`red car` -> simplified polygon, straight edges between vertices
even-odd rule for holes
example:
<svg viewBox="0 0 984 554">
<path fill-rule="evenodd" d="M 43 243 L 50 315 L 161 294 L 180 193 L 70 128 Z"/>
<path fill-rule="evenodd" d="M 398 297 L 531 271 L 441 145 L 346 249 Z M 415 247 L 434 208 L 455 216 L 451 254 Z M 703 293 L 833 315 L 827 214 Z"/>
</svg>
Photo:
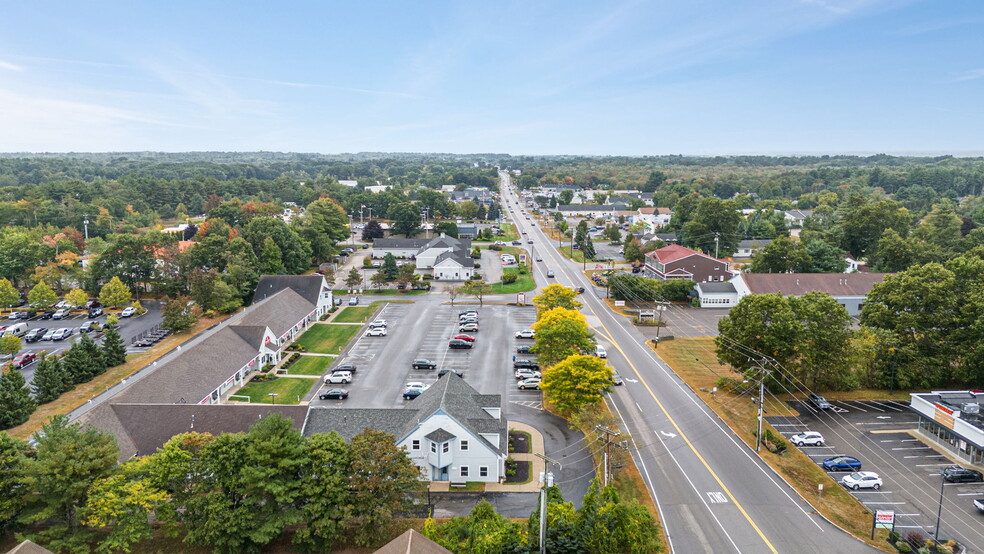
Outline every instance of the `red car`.
<svg viewBox="0 0 984 554">
<path fill-rule="evenodd" d="M 28 352 L 19 355 L 14 358 L 12 362 L 16 368 L 22 368 L 28 365 L 36 360 L 36 354 L 32 352 Z"/>
<path fill-rule="evenodd" d="M 477 339 L 474 336 L 465 334 L 461 334 L 454 336 L 453 339 L 457 339 L 464 340 L 469 342 L 473 342 Z"/>
</svg>

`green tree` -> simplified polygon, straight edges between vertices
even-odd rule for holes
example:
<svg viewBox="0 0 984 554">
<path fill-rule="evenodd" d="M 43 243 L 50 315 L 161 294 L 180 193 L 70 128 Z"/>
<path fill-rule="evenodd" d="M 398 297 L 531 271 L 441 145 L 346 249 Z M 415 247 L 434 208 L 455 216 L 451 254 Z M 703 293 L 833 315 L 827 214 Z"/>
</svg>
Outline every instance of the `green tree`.
<svg viewBox="0 0 984 554">
<path fill-rule="evenodd" d="M 377 238 L 383 238 L 385 234 L 384 230 L 378 222 L 374 220 L 371 220 L 366 223 L 362 233 L 362 241 L 367 242 Z"/>
<path fill-rule="evenodd" d="M 336 432 L 320 433 L 308 437 L 305 444 L 306 455 L 309 465 L 302 473 L 302 487 L 305 492 L 305 500 L 301 505 L 305 524 L 296 531 L 293 538 L 293 543 L 307 551 L 327 552 L 332 550 L 335 544 L 342 536 L 346 519 L 348 514 L 349 494 L 348 486 L 350 467 L 349 446 Z"/>
<path fill-rule="evenodd" d="M 658 525 L 644 506 L 634 501 L 622 501 L 614 485 L 603 488 L 595 478 L 582 502 L 582 507 L 577 510 L 577 526 L 583 533 L 584 552 L 605 553 L 650 554 L 663 552 L 661 533 Z"/>
<path fill-rule="evenodd" d="M 0 278 L 0 306 L 5 307 L 9 307 L 15 305 L 19 300 L 19 294 L 16 288 L 11 283 L 11 281 L 5 278 Z"/>
<path fill-rule="evenodd" d="M 639 187 L 641 192 L 654 192 L 668 179 L 664 172 L 657 170 L 653 170 L 650 174 L 645 183 Z"/>
<path fill-rule="evenodd" d="M 34 397 L 40 405 L 55 400 L 63 393 L 74 388 L 72 381 L 65 371 L 59 358 L 42 353 L 39 357 L 31 384 Z"/>
<path fill-rule="evenodd" d="M 29 447 L 25 442 L 14 438 L 5 433 L 0 433 L 0 533 L 6 533 L 14 526 L 30 495 L 30 476 L 27 472 Z"/>
<path fill-rule="evenodd" d="M 645 263 L 645 254 L 642 250 L 640 241 L 630 234 L 627 234 L 627 239 L 628 243 L 624 245 L 624 252 L 623 256 L 627 262 L 641 264 Z"/>
<path fill-rule="evenodd" d="M 563 412 L 576 412 L 587 406 L 593 405 L 601 401 L 603 393 L 608 392 L 612 383 L 613 372 L 604 359 L 586 355 L 571 355 L 551 367 L 547 367 L 543 374 L 543 381 L 540 386 L 545 392 L 545 398 Z M 540 335 L 538 330 L 537 347 L 540 343 Z"/>
<path fill-rule="evenodd" d="M 101 350 L 103 359 L 107 367 L 115 367 L 126 363 L 126 348 L 118 330 L 114 327 L 110 327 L 105 333 L 103 338 Z"/>
<path fill-rule="evenodd" d="M 348 289 L 355 289 L 359 288 L 362 283 L 363 279 L 359 272 L 356 268 L 351 268 L 346 277 L 345 284 Z"/>
<path fill-rule="evenodd" d="M 807 272 L 814 273 L 842 273 L 847 267 L 848 263 L 842 250 L 836 246 L 821 239 L 815 239 L 806 245 L 806 255 L 810 258 L 810 263 Z"/>
<path fill-rule="evenodd" d="M 58 297 L 48 284 L 44 281 L 40 281 L 28 292 L 28 301 L 31 306 L 35 308 L 45 308 L 53 304 L 58 301 Z"/>
<path fill-rule="evenodd" d="M 74 308 L 78 308 L 84 306 L 88 300 L 88 296 L 85 291 L 78 288 L 74 288 L 65 295 L 65 301 Z"/>
<path fill-rule="evenodd" d="M 461 286 L 461 292 L 474 297 L 480 301 L 480 307 L 484 305 L 483 300 L 485 296 L 492 293 L 493 289 L 491 285 L 484 281 L 479 279 L 468 280 L 464 285 Z"/>
<path fill-rule="evenodd" d="M 907 209 L 890 200 L 873 201 L 858 194 L 852 194 L 839 206 L 840 226 L 843 233 L 842 246 L 855 257 L 866 257 L 873 254 L 878 241 L 886 229 L 894 229 L 899 235 L 904 237 L 908 235 L 911 217 Z"/>
<path fill-rule="evenodd" d="M 31 394 L 24 377 L 20 371 L 8 371 L 0 375 L 0 430 L 13 427 L 25 422 L 36 409 L 37 405 Z"/>
<path fill-rule="evenodd" d="M 62 363 L 66 374 L 70 376 L 73 385 L 90 381 L 95 377 L 105 372 L 107 366 L 100 348 L 88 334 L 82 333 L 79 341 L 73 343 L 62 359 Z"/>
<path fill-rule="evenodd" d="M 392 253 L 387 253 L 384 257 L 380 272 L 385 275 L 387 281 L 391 281 L 397 278 L 399 270 L 395 258 Z"/>
<path fill-rule="evenodd" d="M 329 198 L 323 197 L 309 204 L 304 215 L 304 221 L 310 221 L 313 227 L 320 233 L 327 236 L 333 246 L 349 237 L 350 233 L 347 216 L 341 205 Z"/>
<path fill-rule="evenodd" d="M 281 251 L 274 240 L 270 237 L 266 237 L 263 241 L 261 249 L 258 255 L 259 268 L 261 273 L 267 275 L 277 275 L 284 274 L 286 271 L 282 261 L 283 256 Z"/>
<path fill-rule="evenodd" d="M 466 552 L 476 554 L 496 554 L 506 552 L 518 552 L 524 538 L 525 534 L 520 524 L 512 522 L 507 518 L 497 513 L 492 505 L 483 498 L 475 506 L 467 517 L 456 517 L 442 524 L 436 524 L 432 518 L 425 522 L 423 534 L 453 552 Z"/>
<path fill-rule="evenodd" d="M 780 364 L 786 367 L 793 365 L 797 355 L 798 342 L 802 336 L 802 328 L 787 299 L 780 294 L 751 294 L 745 296 L 718 323 L 719 336 L 715 338 L 717 356 L 720 361 L 731 365 L 736 371 L 758 377 L 756 369 L 763 361 L 750 357 L 745 349 L 737 346 L 739 344 L 774 359 Z"/>
<path fill-rule="evenodd" d="M 146 479 L 133 474 L 139 471 L 139 467 L 146 464 L 145 458 L 136 458 L 126 462 L 116 473 L 95 481 L 88 492 L 86 504 L 80 511 L 80 519 L 87 526 L 94 529 L 109 528 L 109 533 L 100 538 L 96 552 L 130 552 L 133 545 L 151 538 L 153 529 L 150 522 L 150 516 L 169 499 L 169 494 L 156 488 Z"/>
<path fill-rule="evenodd" d="M 962 220 L 955 212 L 955 207 L 952 201 L 944 198 L 939 204 L 934 205 L 932 211 L 925 216 L 916 228 L 913 235 L 931 245 L 933 249 L 946 253 L 951 253 L 955 251 L 962 236 L 961 232 Z"/>
<path fill-rule="evenodd" d="M 559 307 L 539 313 L 537 320 L 532 327 L 536 334 L 536 343 L 532 348 L 533 352 L 537 354 L 540 365 L 549 366 L 556 364 L 570 356 L 590 351 L 595 346 L 584 315 L 575 310 Z"/>
<path fill-rule="evenodd" d="M 583 304 L 576 300 L 577 292 L 573 289 L 555 283 L 543 288 L 540 294 L 532 298 L 532 302 L 537 308 L 538 313 L 559 307 L 575 310 L 581 307 Z"/>
<path fill-rule="evenodd" d="M 387 527 L 397 514 L 407 512 L 412 505 L 412 496 L 421 491 L 420 470 L 409 457 L 407 451 L 396 446 L 394 436 L 380 431 L 367 429 L 352 438 L 349 449 L 351 464 L 347 486 L 350 491 L 350 517 L 346 522 L 355 528 L 355 543 L 361 546 L 368 546 L 380 542 L 379 530 Z"/>
<path fill-rule="evenodd" d="M 409 289 L 411 287 L 417 282 L 420 277 L 419 275 L 415 273 L 416 267 L 414 264 L 406 264 L 399 267 L 397 276 L 395 280 L 397 285 L 405 287 Z"/>
<path fill-rule="evenodd" d="M 107 237 L 108 243 L 106 251 L 92 262 L 91 271 L 93 278 L 98 282 L 107 282 L 113 277 L 117 277 L 130 287 L 134 287 L 139 283 L 149 281 L 156 267 L 155 252 L 161 245 L 159 241 L 163 239 L 150 234 L 139 236 L 124 234 L 118 234 Z"/>
<path fill-rule="evenodd" d="M 391 205 L 387 211 L 387 216 L 392 222 L 392 234 L 402 234 L 409 238 L 420 232 L 421 218 L 420 212 L 414 204 L 409 202 L 402 202 Z"/>
<path fill-rule="evenodd" d="M 32 486 L 35 492 L 29 499 L 20 521 L 33 526 L 24 535 L 35 542 L 47 545 L 49 549 L 56 551 L 87 551 L 87 544 L 91 542 L 94 534 L 79 521 L 79 510 L 87 504 L 90 489 L 95 482 L 110 475 L 117 463 L 119 451 L 112 435 L 95 427 L 70 424 L 67 416 L 57 415 L 33 437 L 36 441 L 35 456 L 28 464 L 28 474 L 32 476 Z M 33 525 L 43 523 L 43 527 Z"/>
<path fill-rule="evenodd" d="M 176 333 L 190 329 L 198 322 L 199 315 L 191 305 L 193 301 L 187 296 L 180 295 L 172 298 L 164 297 L 164 304 L 161 310 L 162 314 L 162 327 Z"/>
<path fill-rule="evenodd" d="M 793 241 L 786 237 L 778 237 L 756 253 L 752 261 L 751 268 L 752 273 L 801 273 L 809 269 L 811 261 L 802 243 Z"/>
<path fill-rule="evenodd" d="M 375 287 L 381 289 L 385 287 L 387 281 L 385 273 L 378 271 L 370 279 L 370 283 Z"/>
<path fill-rule="evenodd" d="M 573 199 L 574 195 L 574 191 L 569 189 L 565 189 L 560 192 L 558 196 L 559 196 L 559 205 L 570 205 Z"/>
<path fill-rule="evenodd" d="M 0 355 L 11 356 L 17 353 L 22 347 L 22 343 L 21 338 L 14 335 L 4 335 L 0 337 Z"/>
<path fill-rule="evenodd" d="M 845 308 L 827 293 L 819 292 L 811 292 L 801 296 L 788 298 L 788 302 L 800 323 L 800 333 L 801 337 L 798 341 L 798 355 L 795 366 L 789 369 L 795 372 L 801 381 L 808 384 L 812 390 L 848 390 L 860 386 L 851 373 L 852 321 Z"/>
<path fill-rule="evenodd" d="M 661 299 L 661 282 L 655 279 L 646 278 L 631 274 L 617 274 L 608 278 L 608 285 L 609 295 L 616 300 L 621 300 L 633 302 L 653 302 Z"/>
<path fill-rule="evenodd" d="M 270 237 L 281 253 L 281 263 L 288 274 L 301 274 L 311 265 L 312 253 L 309 244 L 305 241 L 280 218 L 270 217 L 256 217 L 249 222 L 243 230 L 242 236 L 253 248 L 254 252 L 259 259 L 263 260 L 265 251 L 269 250 L 266 244 L 266 239 Z M 260 264 L 268 263 L 267 259 Z"/>
<path fill-rule="evenodd" d="M 100 303 L 106 306 L 117 308 L 129 304 L 131 300 L 131 290 L 117 277 L 115 276 L 101 288 L 99 296 Z"/>
<path fill-rule="evenodd" d="M 682 240 L 688 246 L 700 249 L 713 255 L 723 256 L 729 256 L 735 252 L 741 237 L 739 229 L 741 221 L 741 215 L 734 201 L 714 198 L 702 198 L 699 203 L 689 222 L 682 229 L 683 235 Z"/>
</svg>

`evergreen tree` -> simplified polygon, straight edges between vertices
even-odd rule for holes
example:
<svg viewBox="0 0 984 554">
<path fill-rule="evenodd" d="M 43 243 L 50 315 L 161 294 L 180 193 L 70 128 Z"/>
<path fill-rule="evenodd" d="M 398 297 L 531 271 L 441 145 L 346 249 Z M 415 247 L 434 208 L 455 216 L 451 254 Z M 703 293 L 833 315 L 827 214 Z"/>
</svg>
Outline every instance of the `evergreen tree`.
<svg viewBox="0 0 984 554">
<path fill-rule="evenodd" d="M 90 379 L 105 372 L 107 368 L 107 365 L 102 350 L 88 334 L 82 334 L 78 344 L 84 356 L 88 358 L 91 375 Z"/>
<path fill-rule="evenodd" d="M 387 253 L 384 258 L 384 261 L 380 270 L 386 277 L 387 281 L 394 280 L 398 275 L 398 269 L 395 257 L 391 253 Z"/>
<path fill-rule="evenodd" d="M 24 490 L 28 485 L 30 481 L 26 471 L 28 461 L 26 454 L 30 449 L 25 442 L 14 438 L 5 433 L 0 433 L 0 534 L 5 534 L 16 520 L 27 501 L 27 495 L 16 493 Z"/>
<path fill-rule="evenodd" d="M 115 367 L 121 365 L 126 362 L 126 348 L 118 331 L 115 327 L 110 327 L 105 333 L 102 344 L 102 356 L 107 367 Z"/>
<path fill-rule="evenodd" d="M 43 404 L 57 399 L 60 395 L 73 387 L 71 380 L 57 357 L 49 357 L 43 354 L 38 362 L 31 385 L 37 402 Z"/>
<path fill-rule="evenodd" d="M 0 429 L 8 429 L 25 422 L 38 406 L 31 396 L 23 375 L 18 371 L 9 371 L 0 376 Z"/>
<path fill-rule="evenodd" d="M 366 224 L 363 230 L 362 237 L 362 241 L 370 241 L 376 238 L 384 238 L 385 233 L 380 224 L 374 220 L 369 220 Z"/>
<path fill-rule="evenodd" d="M 62 359 L 62 364 L 69 381 L 73 384 L 78 384 L 90 381 L 96 376 L 104 372 L 106 368 L 99 347 L 84 333 L 81 340 L 73 343 Z"/>
</svg>

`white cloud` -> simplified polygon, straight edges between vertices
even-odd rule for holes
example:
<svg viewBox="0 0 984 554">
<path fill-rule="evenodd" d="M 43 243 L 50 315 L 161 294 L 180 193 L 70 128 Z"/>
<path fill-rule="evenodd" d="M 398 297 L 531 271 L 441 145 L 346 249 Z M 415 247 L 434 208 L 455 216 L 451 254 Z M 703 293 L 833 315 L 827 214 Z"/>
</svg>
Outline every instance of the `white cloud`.
<svg viewBox="0 0 984 554">
<path fill-rule="evenodd" d="M 954 81 L 958 82 L 974 80 L 984 77 L 984 69 L 973 69 L 965 72 L 955 78 Z"/>
<path fill-rule="evenodd" d="M 14 71 L 23 71 L 23 67 L 7 62 L 0 60 L 0 69 L 4 69 Z"/>
</svg>

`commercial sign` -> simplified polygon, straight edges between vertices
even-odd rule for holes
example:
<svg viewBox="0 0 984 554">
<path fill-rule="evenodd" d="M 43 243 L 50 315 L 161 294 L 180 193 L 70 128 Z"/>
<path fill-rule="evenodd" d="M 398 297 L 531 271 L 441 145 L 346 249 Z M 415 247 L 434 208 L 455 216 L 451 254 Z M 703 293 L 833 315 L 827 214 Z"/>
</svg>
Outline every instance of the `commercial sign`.
<svg viewBox="0 0 984 554">
<path fill-rule="evenodd" d="M 617 300 L 613 302 L 616 307 L 624 307 L 625 305 L 625 301 L 623 300 Z"/>
<path fill-rule="evenodd" d="M 520 305 L 525 305 L 525 294 L 523 293 L 518 293 L 517 296 L 517 304 Z"/>
<path fill-rule="evenodd" d="M 952 430 L 954 426 L 954 421 L 953 410 L 950 409 L 936 402 L 935 407 L 934 420 L 946 427 Z"/>
<path fill-rule="evenodd" d="M 877 528 L 894 529 L 894 524 L 895 512 L 886 510 L 876 510 L 875 517 L 875 527 Z"/>
</svg>

